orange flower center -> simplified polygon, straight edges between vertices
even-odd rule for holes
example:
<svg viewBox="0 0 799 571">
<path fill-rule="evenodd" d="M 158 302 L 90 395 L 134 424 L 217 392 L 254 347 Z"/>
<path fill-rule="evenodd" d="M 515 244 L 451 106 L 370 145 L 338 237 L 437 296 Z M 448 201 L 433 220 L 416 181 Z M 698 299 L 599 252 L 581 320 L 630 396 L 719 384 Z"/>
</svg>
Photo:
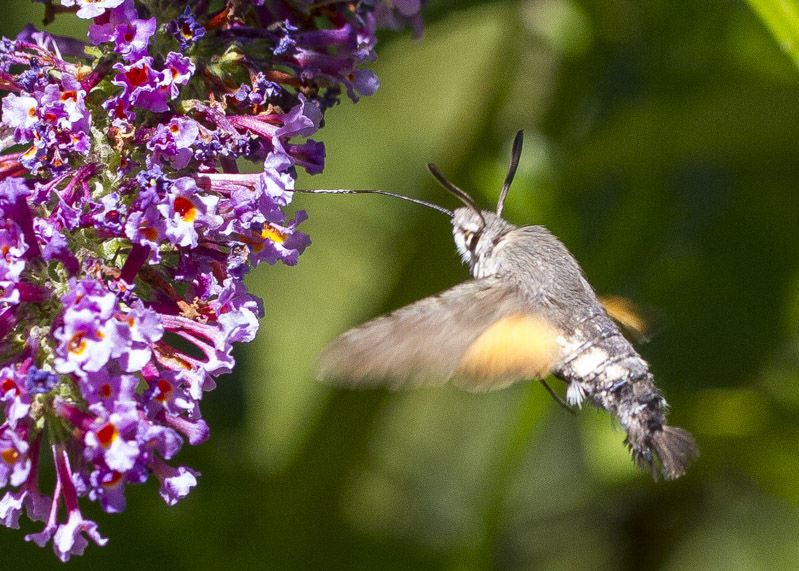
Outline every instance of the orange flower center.
<svg viewBox="0 0 799 571">
<path fill-rule="evenodd" d="M 174 204 L 175 210 L 185 222 L 192 222 L 196 217 L 196 207 L 192 201 L 184 197 L 179 196 L 175 199 Z"/>
<path fill-rule="evenodd" d="M 71 338 L 67 345 L 68 352 L 73 354 L 80 355 L 86 350 L 87 344 L 84 338 L 84 332 L 78 332 Z"/>
<path fill-rule="evenodd" d="M 1 452 L 0 455 L 5 462 L 10 465 L 15 463 L 19 457 L 19 452 L 13 448 L 9 448 Z"/>
<path fill-rule="evenodd" d="M 270 225 L 263 227 L 261 233 L 261 238 L 269 239 L 277 243 L 283 243 L 286 237 L 286 233 L 281 231 L 274 227 Z"/>
<path fill-rule="evenodd" d="M 111 423 L 107 423 L 106 425 L 97 431 L 97 437 L 101 445 L 106 448 L 110 446 L 118 436 L 118 432 L 115 426 Z"/>
</svg>

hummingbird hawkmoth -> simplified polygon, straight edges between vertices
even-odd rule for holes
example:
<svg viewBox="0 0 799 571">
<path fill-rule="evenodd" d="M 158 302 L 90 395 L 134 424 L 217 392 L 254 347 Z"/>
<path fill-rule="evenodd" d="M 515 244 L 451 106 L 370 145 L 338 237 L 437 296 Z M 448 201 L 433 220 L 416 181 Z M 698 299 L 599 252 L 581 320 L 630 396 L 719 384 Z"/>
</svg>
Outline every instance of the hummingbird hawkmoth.
<svg viewBox="0 0 799 571">
<path fill-rule="evenodd" d="M 523 138 L 520 130 L 514 141 L 510 164 L 495 212 L 479 209 L 468 194 L 447 180 L 432 163 L 427 166 L 440 184 L 465 204 L 454 211 L 416 199 L 377 190 L 360 191 L 346 190 L 320 192 L 387 194 L 433 207 L 451 217 L 455 245 L 462 259 L 470 268 L 473 279 L 374 319 L 340 335 L 323 349 L 318 359 L 319 378 L 349 387 L 385 386 L 390 388 L 451 383 L 475 392 L 499 389 L 521 380 L 538 380 L 557 398 L 545 381 L 550 374 L 567 383 L 566 401 L 577 408 L 586 401 L 613 414 L 627 433 L 625 442 L 639 466 L 667 479 L 679 478 L 699 452 L 689 432 L 666 424 L 667 402 L 656 387 L 648 365 L 621 332 L 595 294 L 574 257 L 553 234 L 540 225 L 518 227 L 501 218 L 503 206 L 519 162 Z"/>
</svg>

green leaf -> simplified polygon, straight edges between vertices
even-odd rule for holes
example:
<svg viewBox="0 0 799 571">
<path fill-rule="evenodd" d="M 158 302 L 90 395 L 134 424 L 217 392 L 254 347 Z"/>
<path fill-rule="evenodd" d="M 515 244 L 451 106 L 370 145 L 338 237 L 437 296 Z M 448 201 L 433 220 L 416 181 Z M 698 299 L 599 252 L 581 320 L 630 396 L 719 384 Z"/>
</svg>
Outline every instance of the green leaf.
<svg viewBox="0 0 799 571">
<path fill-rule="evenodd" d="M 752 9 L 763 22 L 777 41 L 782 50 L 788 54 L 795 64 L 799 65 L 799 4 L 782 0 L 747 0 Z"/>
</svg>

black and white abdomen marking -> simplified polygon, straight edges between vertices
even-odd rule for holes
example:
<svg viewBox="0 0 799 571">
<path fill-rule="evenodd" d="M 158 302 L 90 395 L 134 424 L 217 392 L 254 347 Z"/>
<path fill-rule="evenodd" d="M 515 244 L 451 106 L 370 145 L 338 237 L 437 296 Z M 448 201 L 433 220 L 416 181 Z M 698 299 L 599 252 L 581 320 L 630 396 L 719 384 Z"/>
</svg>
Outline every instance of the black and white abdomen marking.
<svg viewBox="0 0 799 571">
<path fill-rule="evenodd" d="M 667 403 L 655 385 L 647 363 L 641 358 L 607 315 L 596 314 L 583 322 L 568 336 L 559 336 L 558 341 L 562 350 L 562 357 L 555 369 L 555 375 L 568 383 L 567 398 L 569 404 L 578 406 L 586 399 L 595 406 L 605 409 L 617 418 L 627 433 L 627 442 L 637 463 L 655 472 L 658 465 L 666 478 L 673 478 L 682 474 L 686 466 L 697 454 L 693 438 L 684 430 L 666 426 Z"/>
<path fill-rule="evenodd" d="M 568 383 L 567 399 L 570 404 L 579 406 L 585 398 L 620 417 L 635 414 L 635 409 L 654 405 L 661 409 L 667 405 L 653 383 L 647 363 L 638 354 L 612 321 L 604 315 L 596 315 L 591 319 L 585 321 L 567 337 L 561 335 L 558 340 L 563 356 L 556 367 L 555 375 Z M 644 398 L 638 402 L 628 402 L 629 397 Z M 633 391 L 629 390 L 631 385 L 646 385 Z"/>
</svg>

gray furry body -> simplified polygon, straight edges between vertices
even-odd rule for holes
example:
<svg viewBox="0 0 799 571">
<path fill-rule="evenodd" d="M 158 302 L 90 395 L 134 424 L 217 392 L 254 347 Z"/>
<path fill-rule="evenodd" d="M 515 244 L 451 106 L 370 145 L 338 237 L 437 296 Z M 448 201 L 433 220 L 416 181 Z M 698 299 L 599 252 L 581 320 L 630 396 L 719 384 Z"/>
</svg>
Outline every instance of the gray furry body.
<svg viewBox="0 0 799 571">
<path fill-rule="evenodd" d="M 666 478 L 673 478 L 682 474 L 686 466 L 698 453 L 692 437 L 685 430 L 666 426 L 667 402 L 655 385 L 647 363 L 638 354 L 606 312 L 573 256 L 558 239 L 542 226 L 515 227 L 491 211 L 476 212 L 469 207 L 456 209 L 452 218 L 454 239 L 459 252 L 475 279 L 500 277 L 508 289 L 521 298 L 523 306 L 551 322 L 560 333 L 558 340 L 559 352 L 552 373 L 568 384 L 567 397 L 569 404 L 579 406 L 586 399 L 595 406 L 606 410 L 616 417 L 627 434 L 627 443 L 637 463 L 656 474 L 657 463 Z"/>
</svg>

